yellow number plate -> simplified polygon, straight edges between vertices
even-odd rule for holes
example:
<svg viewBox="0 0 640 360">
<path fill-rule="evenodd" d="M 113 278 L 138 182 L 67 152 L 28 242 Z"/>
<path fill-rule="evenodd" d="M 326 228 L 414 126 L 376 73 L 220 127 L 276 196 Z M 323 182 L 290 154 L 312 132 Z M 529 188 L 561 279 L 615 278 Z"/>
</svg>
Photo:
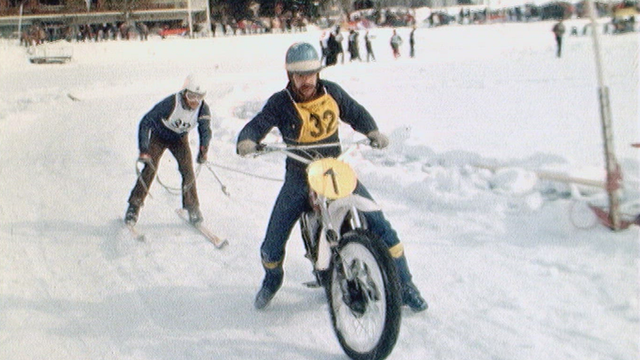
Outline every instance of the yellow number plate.
<svg viewBox="0 0 640 360">
<path fill-rule="evenodd" d="M 325 158 L 314 162 L 309 165 L 307 169 L 308 181 L 311 189 L 320 195 L 330 199 L 339 199 L 350 195 L 355 190 L 357 183 L 357 177 L 350 165 L 342 161 L 332 158 Z"/>
</svg>

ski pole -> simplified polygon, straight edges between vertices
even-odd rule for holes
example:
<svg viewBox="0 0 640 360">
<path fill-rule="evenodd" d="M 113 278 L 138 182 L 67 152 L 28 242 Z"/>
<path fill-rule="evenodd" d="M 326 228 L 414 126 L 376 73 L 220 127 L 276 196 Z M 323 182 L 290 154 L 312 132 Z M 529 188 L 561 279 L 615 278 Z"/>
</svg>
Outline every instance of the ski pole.
<svg viewBox="0 0 640 360">
<path fill-rule="evenodd" d="M 138 166 L 138 164 L 147 165 L 149 165 L 153 170 L 155 173 L 155 168 L 151 162 L 147 162 L 140 159 L 137 159 L 135 165 L 136 172 L 137 176 L 137 182 L 140 182 L 143 187 L 150 198 L 153 198 L 149 188 L 142 178 L 142 171 Z"/>
<path fill-rule="evenodd" d="M 221 191 L 228 197 L 230 197 L 230 195 L 227 191 L 226 187 L 219 178 L 215 172 L 211 167 L 211 166 L 209 162 L 205 162 L 205 164 L 207 168 L 213 175 L 221 187 Z"/>
</svg>

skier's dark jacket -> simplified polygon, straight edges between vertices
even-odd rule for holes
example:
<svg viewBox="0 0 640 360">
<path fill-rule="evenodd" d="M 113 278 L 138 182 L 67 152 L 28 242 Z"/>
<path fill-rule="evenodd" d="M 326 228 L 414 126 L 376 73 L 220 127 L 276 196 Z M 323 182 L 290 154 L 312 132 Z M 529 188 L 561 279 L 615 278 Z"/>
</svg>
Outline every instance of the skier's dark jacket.
<svg viewBox="0 0 640 360">
<path fill-rule="evenodd" d="M 298 140 L 302 126 L 302 121 L 294 104 L 294 93 L 290 82 L 285 89 L 276 93 L 270 97 L 262 109 L 241 131 L 238 137 L 238 142 L 248 139 L 259 144 L 275 126 L 279 130 L 285 143 L 289 145 L 301 145 Z M 326 80 L 318 79 L 318 90 L 320 94 L 329 94 L 337 103 L 340 115 L 340 120 L 350 125 L 354 130 L 364 134 L 377 130 L 377 126 L 373 118 L 365 108 L 347 94 L 338 84 Z M 314 150 L 312 155 L 308 150 L 305 154 L 299 154 L 308 157 L 335 157 L 341 154 L 341 147 L 329 147 Z M 305 145 L 313 144 L 334 143 L 339 142 L 339 132 L 337 131 L 329 137 L 314 143 L 305 143 Z M 301 169 L 301 163 L 290 158 L 287 158 L 286 170 Z"/>
<path fill-rule="evenodd" d="M 155 105 L 149 112 L 145 114 L 139 124 L 138 141 L 139 149 L 140 153 L 148 153 L 149 149 L 150 135 L 151 132 L 160 139 L 165 142 L 172 143 L 180 141 L 180 139 L 188 134 L 188 132 L 181 133 L 179 134 L 166 127 L 163 123 L 163 119 L 169 117 L 172 113 L 176 104 L 176 98 L 181 99 L 182 95 L 180 93 L 170 95 Z M 208 148 L 212 135 L 210 124 L 211 118 L 210 109 L 207 103 L 203 99 L 198 115 L 198 127 L 200 147 Z"/>
</svg>

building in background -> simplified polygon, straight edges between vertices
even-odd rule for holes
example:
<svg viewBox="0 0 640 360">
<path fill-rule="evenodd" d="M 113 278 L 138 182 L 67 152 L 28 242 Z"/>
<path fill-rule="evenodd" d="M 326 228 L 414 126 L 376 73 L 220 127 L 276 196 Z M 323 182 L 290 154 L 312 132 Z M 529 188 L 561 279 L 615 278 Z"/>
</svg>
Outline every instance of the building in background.
<svg viewBox="0 0 640 360">
<path fill-rule="evenodd" d="M 99 24 L 112 24 L 119 27 L 122 23 L 133 24 L 140 22 L 145 23 L 162 23 L 169 24 L 188 23 L 190 19 L 189 13 L 194 21 L 202 22 L 207 17 L 208 1 L 204 0 L 0 0 L 0 31 L 4 36 L 8 32 L 15 32 L 18 27 L 24 28 L 33 25 L 39 25 L 47 27 L 88 26 Z"/>
</svg>

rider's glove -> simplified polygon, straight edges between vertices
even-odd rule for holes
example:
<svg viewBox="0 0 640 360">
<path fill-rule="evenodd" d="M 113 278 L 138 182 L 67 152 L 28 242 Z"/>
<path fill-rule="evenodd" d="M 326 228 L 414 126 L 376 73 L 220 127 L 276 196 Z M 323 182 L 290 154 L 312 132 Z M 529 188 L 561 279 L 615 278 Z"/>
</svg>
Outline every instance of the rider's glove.
<svg viewBox="0 0 640 360">
<path fill-rule="evenodd" d="M 257 143 L 252 140 L 248 139 L 246 139 L 237 143 L 237 154 L 241 156 L 245 156 L 254 153 L 258 151 Z"/>
<path fill-rule="evenodd" d="M 149 164 L 153 161 L 151 161 L 151 157 L 149 154 L 145 153 L 140 153 L 138 160 L 138 162 L 141 162 L 145 164 Z"/>
<path fill-rule="evenodd" d="M 381 133 L 377 130 L 375 130 L 368 133 L 367 136 L 369 138 L 371 147 L 379 149 L 383 149 L 389 145 L 389 141 L 388 137 Z"/>
<path fill-rule="evenodd" d="M 202 164 L 206 162 L 207 162 L 207 154 L 208 150 L 206 147 L 202 146 L 200 146 L 198 155 L 197 156 L 196 160 L 198 164 Z"/>
</svg>

